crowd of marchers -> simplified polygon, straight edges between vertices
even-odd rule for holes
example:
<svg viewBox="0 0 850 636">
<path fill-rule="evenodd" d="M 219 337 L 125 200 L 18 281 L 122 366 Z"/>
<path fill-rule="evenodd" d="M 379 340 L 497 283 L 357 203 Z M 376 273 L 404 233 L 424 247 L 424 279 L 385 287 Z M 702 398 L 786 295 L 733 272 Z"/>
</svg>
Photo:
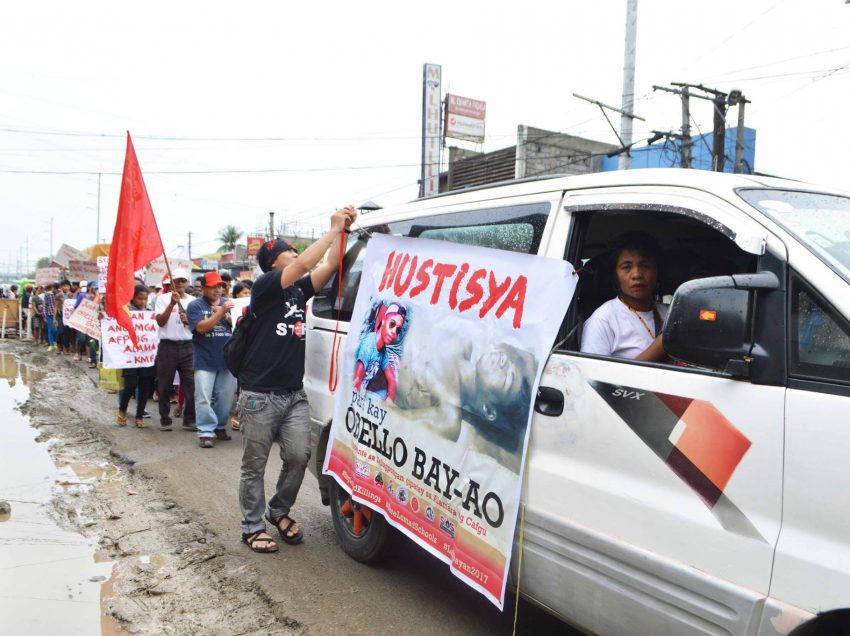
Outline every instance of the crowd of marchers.
<svg viewBox="0 0 850 636">
<path fill-rule="evenodd" d="M 157 402 L 159 431 L 170 432 L 179 418 L 183 430 L 196 432 L 199 446 L 206 449 L 232 439 L 231 430 L 241 432 L 243 447 L 238 495 L 242 515 L 241 540 L 254 552 L 277 552 L 278 545 L 267 532 L 266 521 L 276 528 L 283 543 L 296 544 L 303 540 L 303 531 L 290 515 L 310 457 L 309 405 L 303 387 L 306 328 L 306 302 L 336 273 L 345 233 L 357 216 L 351 205 L 331 215 L 331 230 L 301 252 L 285 239 L 273 239 L 260 246 L 256 262 L 262 273 L 253 279 L 234 281 L 228 272 L 206 272 L 192 280 L 187 270 L 173 269 L 159 285 L 149 286 L 137 279 L 132 298 L 121 299 L 127 310 L 153 312 L 160 333 L 157 353 L 152 366 L 121 369 L 122 387 L 117 393 L 116 425 L 127 426 L 132 402 L 134 427 L 147 430 L 151 414 L 145 409 L 151 400 Z M 20 298 L 25 331 L 32 334 L 34 343 L 60 355 L 68 355 L 97 369 L 102 353 L 98 340 L 63 323 L 63 309 L 70 298 L 77 308 L 85 298 L 98 304 L 103 319 L 105 293 L 96 282 L 62 280 L 58 284 L 10 289 L 10 295 Z M 272 447 L 277 442 L 283 461 L 275 492 L 268 500 L 264 490 L 265 467 Z M 235 376 L 225 362 L 225 346 L 236 329 L 244 329 L 244 355 Z M 235 298 L 250 297 L 245 314 L 252 317 L 244 324 L 231 318 Z"/>
</svg>

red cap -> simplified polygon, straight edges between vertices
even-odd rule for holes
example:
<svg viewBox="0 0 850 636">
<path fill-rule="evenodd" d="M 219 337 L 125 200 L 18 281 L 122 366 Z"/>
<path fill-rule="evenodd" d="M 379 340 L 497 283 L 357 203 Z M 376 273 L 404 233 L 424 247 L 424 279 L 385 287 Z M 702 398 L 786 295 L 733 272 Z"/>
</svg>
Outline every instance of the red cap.
<svg viewBox="0 0 850 636">
<path fill-rule="evenodd" d="M 203 275 L 203 280 L 202 284 L 206 287 L 212 287 L 225 283 L 221 277 L 218 272 L 212 271 L 213 272 L 208 272 Z"/>
</svg>

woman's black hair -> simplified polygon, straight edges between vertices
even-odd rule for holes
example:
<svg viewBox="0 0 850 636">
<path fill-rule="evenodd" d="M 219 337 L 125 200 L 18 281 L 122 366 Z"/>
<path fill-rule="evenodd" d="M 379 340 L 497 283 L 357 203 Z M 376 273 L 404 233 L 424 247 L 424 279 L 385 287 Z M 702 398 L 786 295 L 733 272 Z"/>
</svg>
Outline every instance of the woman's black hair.
<svg viewBox="0 0 850 636">
<path fill-rule="evenodd" d="M 243 282 L 237 282 L 233 288 L 232 295 L 235 299 L 243 290 L 247 289 L 250 291 L 251 287 Z"/>
<path fill-rule="evenodd" d="M 133 296 L 134 298 L 138 293 L 142 292 L 149 293 L 149 290 L 147 286 L 141 284 L 137 284 L 136 286 L 135 284 Z"/>
<path fill-rule="evenodd" d="M 661 250 L 659 245 L 655 238 L 647 233 L 639 231 L 632 231 L 619 235 L 613 242 L 612 254 L 615 268 L 620 254 L 624 251 L 634 251 L 642 256 L 650 258 L 658 264 L 660 260 Z"/>
</svg>

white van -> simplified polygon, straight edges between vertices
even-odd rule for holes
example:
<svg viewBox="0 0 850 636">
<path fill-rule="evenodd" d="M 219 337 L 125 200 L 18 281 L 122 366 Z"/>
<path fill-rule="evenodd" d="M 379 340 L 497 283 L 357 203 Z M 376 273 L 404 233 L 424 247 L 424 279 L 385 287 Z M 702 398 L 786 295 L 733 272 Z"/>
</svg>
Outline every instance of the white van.
<svg viewBox="0 0 850 636">
<path fill-rule="evenodd" d="M 521 595 L 574 625 L 599 634 L 771 634 L 804 633 L 816 615 L 850 634 L 850 197 L 794 181 L 689 170 L 635 170 L 518 182 L 435 197 L 363 215 L 348 242 L 340 304 L 336 276 L 312 301 L 308 319 L 306 388 L 311 403 L 315 448 L 311 469 L 320 474 L 334 399 L 327 386 L 336 319 L 345 333 L 355 299 L 363 257 L 372 233 L 440 239 L 566 259 L 577 267 L 578 288 L 543 374 L 535 407 L 528 453 Z M 661 246 L 659 298 L 672 299 L 663 331 L 664 350 L 678 363 L 651 363 L 579 353 L 582 322 L 614 293 L 609 251 L 612 239 L 631 229 L 651 233 Z M 319 479 L 344 550 L 364 562 L 380 555 L 389 531 L 382 515 L 363 515 L 331 478 Z M 512 566 L 516 576 L 518 536 Z"/>
</svg>

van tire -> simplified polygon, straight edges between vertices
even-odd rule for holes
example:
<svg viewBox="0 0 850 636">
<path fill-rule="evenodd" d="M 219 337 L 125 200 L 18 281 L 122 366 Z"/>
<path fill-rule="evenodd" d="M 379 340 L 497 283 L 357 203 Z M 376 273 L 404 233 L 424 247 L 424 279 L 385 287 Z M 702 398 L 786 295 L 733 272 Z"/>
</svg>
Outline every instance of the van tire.
<svg viewBox="0 0 850 636">
<path fill-rule="evenodd" d="M 354 502 L 348 492 L 337 483 L 335 479 L 331 479 L 329 491 L 332 516 L 335 530 L 344 551 L 355 560 L 365 563 L 376 562 L 386 555 L 390 543 L 391 528 L 382 514 L 358 502 Z"/>
</svg>

